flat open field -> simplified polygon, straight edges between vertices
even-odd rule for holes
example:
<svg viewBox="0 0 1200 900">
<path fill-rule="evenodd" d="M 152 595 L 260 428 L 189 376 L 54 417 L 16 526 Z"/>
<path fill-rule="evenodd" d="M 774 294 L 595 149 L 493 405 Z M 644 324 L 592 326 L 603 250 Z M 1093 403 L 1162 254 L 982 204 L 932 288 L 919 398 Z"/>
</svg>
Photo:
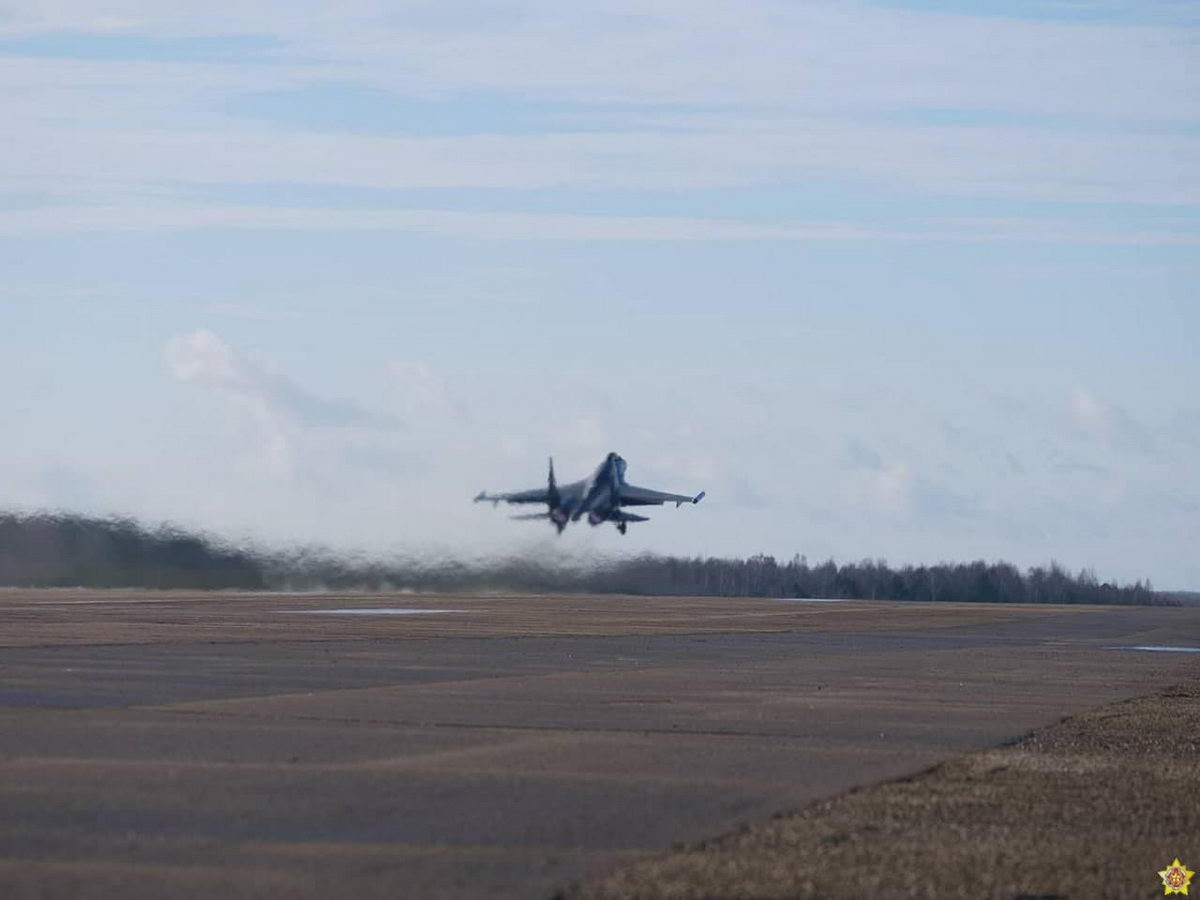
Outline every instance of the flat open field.
<svg viewBox="0 0 1200 900">
<path fill-rule="evenodd" d="M 1200 654 L 1122 649 L 1141 646 L 1200 647 L 1200 608 L 1032 607 L 678 598 L 225 594 L 0 591 L 0 897 L 281 897 L 428 898 L 545 897 L 564 886 L 650 860 L 676 842 L 698 841 L 860 786 L 915 773 L 942 761 L 995 745 L 1100 704 L 1151 693 L 1196 673 Z"/>
</svg>

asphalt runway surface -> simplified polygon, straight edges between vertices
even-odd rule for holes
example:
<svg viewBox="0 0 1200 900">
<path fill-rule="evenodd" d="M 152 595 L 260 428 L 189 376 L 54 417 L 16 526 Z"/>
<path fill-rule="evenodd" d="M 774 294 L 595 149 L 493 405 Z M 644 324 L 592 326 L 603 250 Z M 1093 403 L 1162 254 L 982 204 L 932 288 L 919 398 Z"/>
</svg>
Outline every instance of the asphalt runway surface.
<svg viewBox="0 0 1200 900">
<path fill-rule="evenodd" d="M 308 897 L 535 898 L 692 841 L 1003 742 L 1092 706 L 1156 691 L 1196 667 L 1195 653 L 1125 647 L 1200 648 L 1200 609 L 803 602 L 758 599 L 0 591 L 0 897 Z"/>
</svg>

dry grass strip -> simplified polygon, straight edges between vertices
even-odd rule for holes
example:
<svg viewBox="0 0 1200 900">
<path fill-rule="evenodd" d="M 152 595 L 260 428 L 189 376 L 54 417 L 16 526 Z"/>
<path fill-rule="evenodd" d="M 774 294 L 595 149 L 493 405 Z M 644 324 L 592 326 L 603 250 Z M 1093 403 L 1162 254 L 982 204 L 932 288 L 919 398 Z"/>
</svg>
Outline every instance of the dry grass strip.
<svg viewBox="0 0 1200 900">
<path fill-rule="evenodd" d="M 770 898 L 993 898 L 1001 900 L 1060 900 L 1064 898 L 1147 898 L 1164 895 L 1156 872 L 1176 858 L 1200 871 L 1200 671 L 1194 679 L 1156 695 L 1108 705 L 1065 720 L 1007 746 L 963 757 L 911 778 L 862 789 L 698 845 L 689 846 L 562 892 L 560 900 L 766 900 Z M 1200 894 L 1200 877 L 1192 890 Z"/>
</svg>

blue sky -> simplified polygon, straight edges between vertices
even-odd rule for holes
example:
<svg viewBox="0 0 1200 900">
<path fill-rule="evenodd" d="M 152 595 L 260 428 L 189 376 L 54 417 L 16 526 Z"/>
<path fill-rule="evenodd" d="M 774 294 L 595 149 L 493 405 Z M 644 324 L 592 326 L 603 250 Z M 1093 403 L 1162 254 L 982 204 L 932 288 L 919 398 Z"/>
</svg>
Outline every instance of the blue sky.
<svg viewBox="0 0 1200 900">
<path fill-rule="evenodd" d="M 912 562 L 982 558 L 1094 568 L 1100 578 L 1151 578 L 1157 586 L 1200 588 L 1200 468 L 1196 284 L 1200 283 L 1200 20 L 1191 3 L 1159 2 L 942 2 L 557 3 L 533 2 L 398 4 L 79 2 L 63 0 L 0 7 L 0 83 L 6 112 L 0 144 L 0 370 L 13 388 L 1 400 L 5 505 L 131 514 L 268 542 L 314 541 L 375 551 L 771 554 Z M 611 448 L 628 457 L 631 481 L 710 495 L 701 508 L 663 511 L 623 539 L 610 529 L 571 529 L 561 540 L 466 500 L 478 490 L 535 486 L 551 453 L 563 475 L 582 474 Z"/>
</svg>

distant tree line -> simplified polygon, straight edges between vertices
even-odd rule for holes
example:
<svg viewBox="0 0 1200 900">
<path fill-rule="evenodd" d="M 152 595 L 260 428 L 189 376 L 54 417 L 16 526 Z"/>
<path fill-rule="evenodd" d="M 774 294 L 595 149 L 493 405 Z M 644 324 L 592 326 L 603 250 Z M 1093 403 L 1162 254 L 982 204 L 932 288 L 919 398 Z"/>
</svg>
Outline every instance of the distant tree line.
<svg viewBox="0 0 1200 900">
<path fill-rule="evenodd" d="M 97 519 L 71 515 L 48 514 L 23 515 L 0 513 L 0 585 L 38 587 L 115 587 L 208 589 L 229 588 L 258 589 L 266 587 L 261 560 L 250 553 L 222 546 L 218 541 L 169 526 L 149 529 L 128 518 Z"/>
<path fill-rule="evenodd" d="M 364 584 L 379 588 L 400 586 L 442 591 L 481 589 L 667 595 L 851 599 L 1004 603 L 1082 603 L 1138 605 L 1177 604 L 1177 599 L 1155 592 L 1148 581 L 1122 585 L 1100 582 L 1089 569 L 1073 575 L 1057 564 L 1021 571 L 1009 563 L 970 562 L 890 568 L 882 559 L 840 565 L 832 560 L 813 565 L 799 555 L 784 564 L 765 554 L 746 559 L 684 558 L 648 554 L 588 564 L 548 563 L 519 556 L 471 564 L 452 561 L 346 566 L 319 556 L 295 559 L 270 580 L 298 586 L 307 583 L 346 587 Z"/>
<path fill-rule="evenodd" d="M 1150 604 L 1164 601 L 1146 581 L 1123 585 L 1101 583 L 1090 569 L 1072 575 L 1056 563 L 1021 571 L 1011 564 L 979 561 L 893 568 L 881 559 L 839 565 L 831 559 L 813 566 L 801 555 L 781 564 L 772 556 L 759 555 L 746 559 L 686 559 L 646 556 L 620 562 L 602 576 L 607 590 L 631 593 L 682 594 L 731 596 L 1007 603 L 1069 603 Z"/>
<path fill-rule="evenodd" d="M 1020 603 L 1176 604 L 1183 598 L 1155 592 L 1148 581 L 1125 584 L 1101 583 L 1089 569 L 1072 575 L 1057 564 L 1022 571 L 1009 563 L 951 563 L 893 568 L 881 559 L 840 565 L 831 560 L 812 565 L 801 555 L 783 563 L 763 554 L 746 559 L 690 558 L 650 555 L 583 562 L 522 556 L 471 561 L 411 559 L 378 560 L 309 548 L 278 552 L 232 547 L 216 539 L 167 526 L 151 529 L 128 519 L 101 519 L 76 516 L 0 514 L 0 585 L 36 587 L 122 587 L 212 589 L 405 589 L 452 591 L 497 590 L 586 593 Z"/>
</svg>

